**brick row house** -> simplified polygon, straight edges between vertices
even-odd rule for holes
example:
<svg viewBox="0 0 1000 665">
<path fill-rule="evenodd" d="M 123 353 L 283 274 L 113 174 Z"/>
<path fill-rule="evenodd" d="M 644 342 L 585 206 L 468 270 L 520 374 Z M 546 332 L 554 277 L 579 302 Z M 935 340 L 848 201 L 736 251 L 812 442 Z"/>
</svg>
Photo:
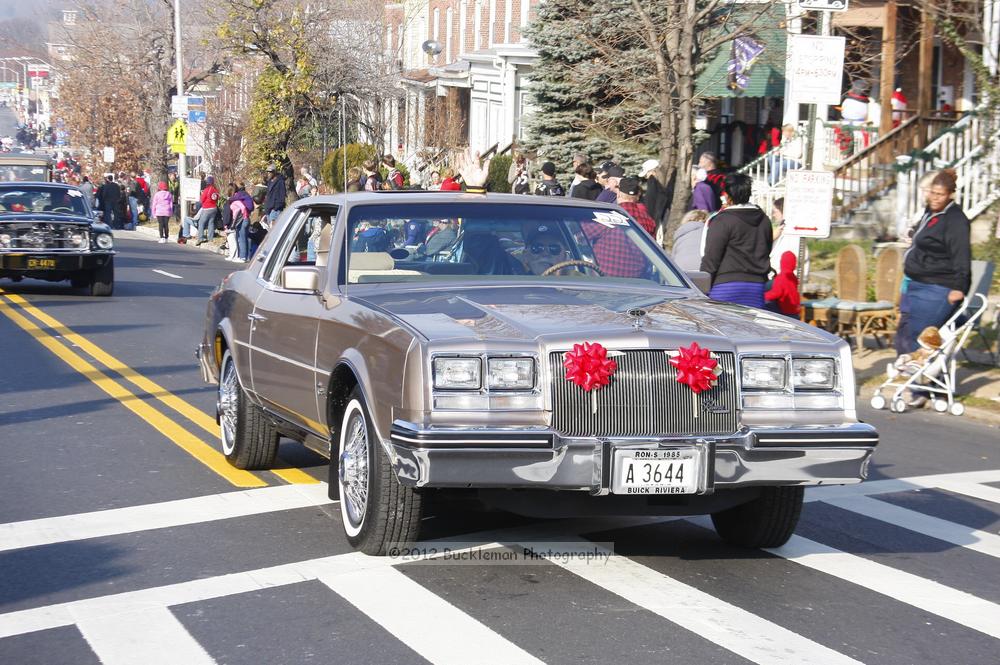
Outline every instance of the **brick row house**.
<svg viewBox="0 0 1000 665">
<path fill-rule="evenodd" d="M 501 149 L 523 135 L 523 118 L 531 112 L 529 94 L 532 64 L 537 57 L 524 36 L 523 29 L 533 17 L 537 0 L 406 0 L 401 3 L 386 4 L 386 44 L 398 60 L 403 94 L 394 110 L 387 145 L 393 146 L 398 155 L 411 162 L 421 150 L 468 143 L 482 152 L 497 144 Z M 425 41 L 437 42 L 439 53 L 426 54 L 422 47 Z"/>
</svg>

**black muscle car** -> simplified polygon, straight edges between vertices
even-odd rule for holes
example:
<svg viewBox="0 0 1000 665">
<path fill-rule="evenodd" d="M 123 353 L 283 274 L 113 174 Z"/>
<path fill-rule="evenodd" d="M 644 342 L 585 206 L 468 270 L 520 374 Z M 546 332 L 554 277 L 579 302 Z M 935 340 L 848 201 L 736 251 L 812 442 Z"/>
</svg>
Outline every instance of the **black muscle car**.
<svg viewBox="0 0 1000 665">
<path fill-rule="evenodd" d="M 97 220 L 84 195 L 78 188 L 64 184 L 41 182 L 2 182 L 0 186 L 0 277 L 19 281 L 25 277 L 50 281 L 69 280 L 73 288 L 86 288 L 92 296 L 111 296 L 114 283 L 114 243 L 111 228 Z"/>
</svg>

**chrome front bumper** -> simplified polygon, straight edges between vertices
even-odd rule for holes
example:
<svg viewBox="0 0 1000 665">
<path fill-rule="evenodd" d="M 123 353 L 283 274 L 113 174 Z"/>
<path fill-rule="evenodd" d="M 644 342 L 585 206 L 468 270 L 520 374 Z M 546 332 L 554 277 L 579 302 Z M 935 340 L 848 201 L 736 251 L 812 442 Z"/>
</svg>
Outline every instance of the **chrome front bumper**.
<svg viewBox="0 0 1000 665">
<path fill-rule="evenodd" d="M 216 383 L 218 380 L 218 371 L 213 360 L 213 351 L 210 345 L 201 342 L 196 348 L 195 355 L 199 362 L 203 380 L 207 383 Z"/>
<path fill-rule="evenodd" d="M 522 488 L 576 490 L 598 495 L 610 494 L 611 462 L 615 448 L 650 449 L 680 445 L 694 445 L 707 447 L 708 471 L 703 493 L 710 493 L 716 489 L 776 485 L 854 484 L 866 478 L 869 460 L 878 442 L 878 432 L 871 426 L 860 422 L 836 427 L 754 428 L 723 436 L 610 439 L 565 438 L 546 429 L 489 430 L 481 429 L 420 429 L 408 422 L 394 422 L 387 447 L 396 475 L 404 485 L 422 487 L 483 488 Z"/>
</svg>

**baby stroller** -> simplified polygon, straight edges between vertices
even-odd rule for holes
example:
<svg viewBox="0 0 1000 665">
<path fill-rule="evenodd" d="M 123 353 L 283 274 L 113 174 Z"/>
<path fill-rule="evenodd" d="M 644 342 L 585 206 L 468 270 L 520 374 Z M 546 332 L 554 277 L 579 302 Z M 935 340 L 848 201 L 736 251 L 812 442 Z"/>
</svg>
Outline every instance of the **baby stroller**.
<svg viewBox="0 0 1000 665">
<path fill-rule="evenodd" d="M 963 404 L 955 401 L 956 377 L 956 357 L 973 331 L 974 324 L 983 316 L 989 302 L 983 294 L 975 293 L 964 300 L 959 308 L 940 328 L 941 344 L 909 372 L 893 372 L 890 362 L 887 380 L 880 385 L 870 402 L 874 409 L 884 409 L 888 403 L 890 411 L 902 414 L 908 406 L 903 396 L 905 390 L 914 390 L 929 393 L 935 410 L 942 413 L 947 411 L 956 416 L 962 415 L 965 409 Z"/>
</svg>

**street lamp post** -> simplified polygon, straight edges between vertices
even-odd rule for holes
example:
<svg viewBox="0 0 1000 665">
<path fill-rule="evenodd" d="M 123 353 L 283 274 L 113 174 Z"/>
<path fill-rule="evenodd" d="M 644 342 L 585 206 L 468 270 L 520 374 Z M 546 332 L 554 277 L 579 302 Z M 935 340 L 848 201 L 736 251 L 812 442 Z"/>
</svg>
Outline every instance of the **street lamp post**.
<svg viewBox="0 0 1000 665">
<path fill-rule="evenodd" d="M 176 84 L 177 96 L 184 95 L 183 67 L 181 36 L 180 0 L 174 0 L 174 25 Z M 183 197 L 184 189 L 184 180 L 187 176 L 186 152 L 179 152 L 177 164 L 178 178 L 180 185 L 180 198 L 179 207 L 181 220 L 186 212 L 186 201 Z"/>
</svg>

